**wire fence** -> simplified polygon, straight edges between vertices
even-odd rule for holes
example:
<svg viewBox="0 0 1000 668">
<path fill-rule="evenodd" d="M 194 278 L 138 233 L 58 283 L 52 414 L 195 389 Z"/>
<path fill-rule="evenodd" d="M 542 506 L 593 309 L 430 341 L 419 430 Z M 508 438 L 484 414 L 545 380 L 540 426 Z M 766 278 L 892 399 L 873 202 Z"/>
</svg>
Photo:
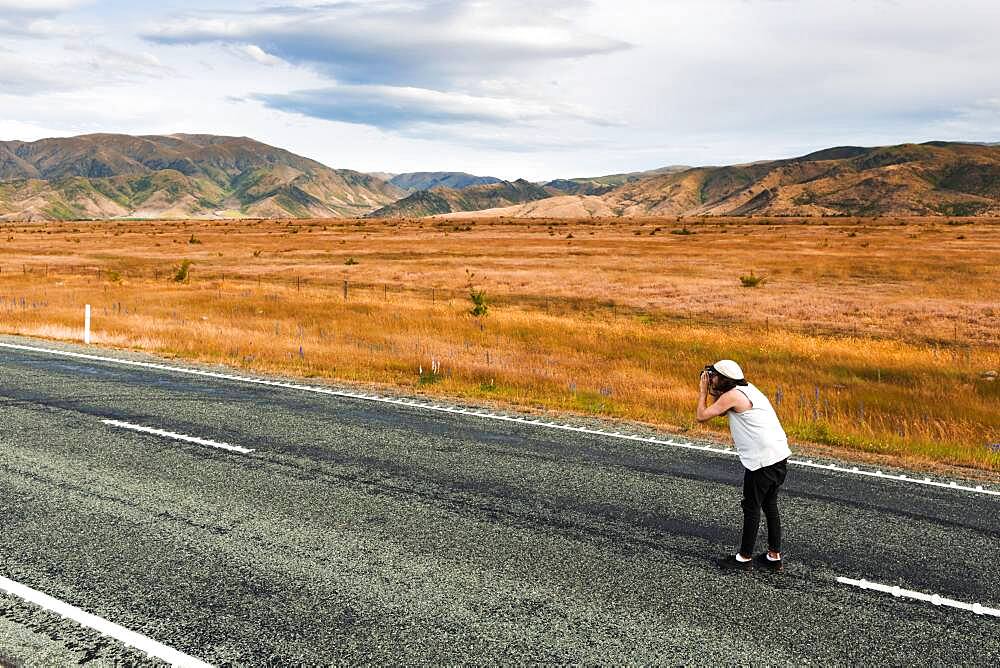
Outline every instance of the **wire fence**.
<svg viewBox="0 0 1000 668">
<path fill-rule="evenodd" d="M 608 318 L 640 318 L 647 324 L 674 323 L 717 328 L 739 326 L 759 329 L 766 335 L 778 330 L 809 336 L 847 337 L 878 340 L 889 339 L 908 343 L 963 348 L 968 356 L 974 346 L 998 346 L 1000 342 L 994 333 L 968 330 L 957 319 L 948 326 L 939 326 L 933 331 L 914 328 L 904 331 L 879 327 L 878 313 L 872 312 L 868 322 L 859 324 L 857 317 L 839 322 L 798 323 L 775 317 L 738 317 L 719 314 L 708 316 L 669 312 L 651 303 L 643 305 L 610 299 L 598 299 L 584 296 L 517 293 L 490 291 L 487 296 L 490 307 L 523 309 L 556 316 L 573 315 Z M 304 276 L 291 271 L 269 272 L 247 272 L 215 270 L 208 266 L 192 265 L 186 269 L 183 280 L 177 280 L 180 264 L 115 269 L 98 264 L 22 263 L 18 265 L 0 265 L 0 280 L 17 276 L 50 279 L 81 277 L 108 284 L 139 280 L 170 283 L 199 284 L 220 289 L 224 286 L 313 293 L 327 297 L 339 296 L 343 301 L 370 302 L 415 299 L 437 304 L 463 304 L 469 301 L 471 289 L 397 282 L 367 281 L 354 278 Z M 264 298 L 281 298 L 273 294 Z"/>
</svg>

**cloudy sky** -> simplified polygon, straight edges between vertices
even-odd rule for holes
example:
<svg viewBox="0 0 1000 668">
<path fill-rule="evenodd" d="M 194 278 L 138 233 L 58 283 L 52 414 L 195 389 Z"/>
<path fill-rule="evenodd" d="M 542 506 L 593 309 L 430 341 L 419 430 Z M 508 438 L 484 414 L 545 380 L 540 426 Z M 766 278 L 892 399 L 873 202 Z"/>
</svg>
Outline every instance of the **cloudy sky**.
<svg viewBox="0 0 1000 668">
<path fill-rule="evenodd" d="M 872 145 L 938 139 L 1000 142 L 1000 3 L 992 0 L 387 0 L 269 1 L 0 0 L 0 139 L 27 139 L 94 132 L 154 133 L 195 132 L 249 136 L 337 166 L 369 171 L 459 170 L 508 178 L 546 179 L 648 169 L 671 164 L 723 164 L 796 155 L 832 145 Z"/>
</svg>

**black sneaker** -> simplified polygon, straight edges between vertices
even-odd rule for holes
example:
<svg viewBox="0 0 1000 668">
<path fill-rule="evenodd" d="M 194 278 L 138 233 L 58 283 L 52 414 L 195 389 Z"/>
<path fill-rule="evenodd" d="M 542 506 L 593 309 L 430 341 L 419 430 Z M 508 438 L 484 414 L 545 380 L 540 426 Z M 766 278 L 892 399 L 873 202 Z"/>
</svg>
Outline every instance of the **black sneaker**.
<svg viewBox="0 0 1000 668">
<path fill-rule="evenodd" d="M 781 559 L 775 561 L 767 558 L 767 554 L 765 551 L 753 559 L 757 568 L 776 573 L 783 570 L 783 564 Z"/>
<path fill-rule="evenodd" d="M 717 560 L 719 568 L 724 571 L 751 571 L 753 568 L 753 563 L 751 559 L 745 562 L 737 561 L 735 555 L 730 555 L 728 556 Z"/>
</svg>

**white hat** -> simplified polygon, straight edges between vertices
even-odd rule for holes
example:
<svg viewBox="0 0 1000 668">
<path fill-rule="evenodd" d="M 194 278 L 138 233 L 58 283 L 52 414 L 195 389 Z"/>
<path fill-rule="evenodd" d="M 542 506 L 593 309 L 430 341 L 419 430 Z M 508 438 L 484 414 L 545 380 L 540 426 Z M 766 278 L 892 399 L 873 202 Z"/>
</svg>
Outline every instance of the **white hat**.
<svg viewBox="0 0 1000 668">
<path fill-rule="evenodd" d="M 734 361 L 726 359 L 716 362 L 712 367 L 721 375 L 731 380 L 738 381 L 744 380 L 744 375 L 742 370 L 738 364 Z"/>
</svg>

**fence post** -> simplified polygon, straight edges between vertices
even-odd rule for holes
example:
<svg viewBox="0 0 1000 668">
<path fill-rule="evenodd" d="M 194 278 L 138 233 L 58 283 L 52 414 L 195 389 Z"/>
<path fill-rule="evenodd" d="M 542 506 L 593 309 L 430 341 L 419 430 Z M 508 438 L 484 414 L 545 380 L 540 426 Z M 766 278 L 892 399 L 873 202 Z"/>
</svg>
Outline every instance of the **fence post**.
<svg viewBox="0 0 1000 668">
<path fill-rule="evenodd" d="M 84 339 L 85 344 L 89 345 L 91 341 L 91 305 L 86 303 L 85 308 L 85 316 Z"/>
</svg>

